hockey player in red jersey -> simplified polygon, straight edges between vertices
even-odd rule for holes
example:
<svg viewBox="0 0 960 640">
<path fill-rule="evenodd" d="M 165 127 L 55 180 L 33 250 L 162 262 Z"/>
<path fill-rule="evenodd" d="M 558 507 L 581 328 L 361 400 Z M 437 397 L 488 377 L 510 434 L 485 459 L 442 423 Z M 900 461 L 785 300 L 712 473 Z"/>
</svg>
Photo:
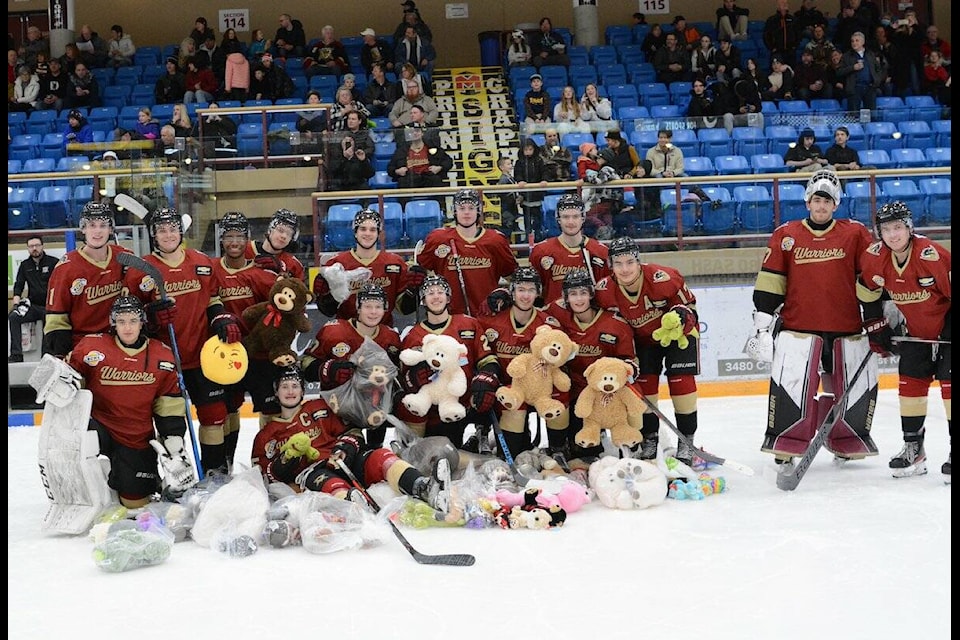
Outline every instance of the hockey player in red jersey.
<svg viewBox="0 0 960 640">
<path fill-rule="evenodd" d="M 851 383 L 850 378 L 869 352 L 868 341 L 863 334 L 856 284 L 866 250 L 873 242 L 867 227 L 853 220 L 838 220 L 833 217 L 841 198 L 841 186 L 834 172 L 822 169 L 811 176 L 805 189 L 809 217 L 780 225 L 771 237 L 753 292 L 755 335 L 747 342 L 747 355 L 759 361 L 772 361 L 768 422 L 761 450 L 774 454 L 777 463 L 791 465 L 793 457 L 803 455 L 811 438 L 828 414 L 835 401 Z M 840 459 L 856 459 L 877 454 L 877 448 L 869 434 L 877 390 L 877 363 L 871 359 L 834 421 L 824 445 Z M 782 328 L 773 321 L 778 309 Z M 825 394 L 815 397 L 822 382 Z"/>
<path fill-rule="evenodd" d="M 895 201 L 881 206 L 876 213 L 876 230 L 881 240 L 871 245 L 864 256 L 857 292 L 864 307 L 864 327 L 868 334 L 872 349 L 882 355 L 899 354 L 899 393 L 904 448 L 888 463 L 895 478 L 927 473 L 924 444 L 928 389 L 934 379 L 938 379 L 947 419 L 948 435 L 952 435 L 951 408 L 951 310 L 952 306 L 951 253 L 938 243 L 913 233 L 913 214 L 904 202 Z M 885 315 L 881 298 L 885 292 L 902 316 L 907 336 L 925 341 L 893 341 L 895 330 Z M 946 480 L 950 482 L 951 462 L 951 455 L 940 469 Z"/>
<path fill-rule="evenodd" d="M 83 246 L 66 254 L 52 271 L 48 287 L 42 352 L 63 358 L 80 339 L 87 334 L 108 332 L 111 303 L 121 294 L 123 286 L 123 268 L 117 259 L 118 252 L 127 251 L 118 245 L 109 243 L 114 229 L 114 211 L 108 203 L 91 201 L 84 205 L 79 217 L 79 228 L 84 237 Z"/>
<path fill-rule="evenodd" d="M 239 342 L 241 338 L 240 320 L 226 311 L 220 299 L 213 260 L 197 250 L 185 248 L 182 243 L 182 223 L 180 213 L 175 208 L 161 208 L 150 217 L 149 231 L 155 248 L 154 252 L 144 257 L 145 261 L 157 267 L 162 276 L 167 299 L 162 300 L 153 278 L 134 268 L 128 269 L 125 278 L 127 289 L 146 303 L 147 320 L 156 329 L 158 340 L 170 345 L 169 324 L 173 325 L 187 389 L 192 404 L 196 407 L 199 424 L 199 439 L 204 472 L 227 473 L 227 466 L 224 430 L 227 413 L 224 388 L 203 376 L 200 365 L 200 352 L 209 335 L 216 335 L 224 342 Z"/>
<path fill-rule="evenodd" d="M 280 208 L 274 214 L 266 229 L 264 240 L 257 244 L 251 240 L 245 247 L 244 258 L 255 260 L 259 267 L 273 272 L 277 275 L 285 273 L 305 282 L 305 270 L 299 259 L 294 255 L 292 248 L 296 246 L 299 235 L 299 220 L 296 213 L 286 208 Z"/>
<path fill-rule="evenodd" d="M 381 322 L 391 327 L 394 323 L 393 311 L 396 307 L 404 315 L 414 311 L 418 302 L 418 289 L 427 272 L 417 264 L 409 270 L 405 261 L 397 254 L 376 248 L 383 224 L 380 213 L 371 209 L 363 209 L 354 214 L 353 229 L 356 245 L 353 249 L 335 254 L 324 266 L 339 264 L 347 271 L 363 267 L 372 271 L 368 281 L 381 287 L 386 295 L 386 311 Z M 330 292 L 330 285 L 319 273 L 312 284 L 319 311 L 325 315 L 351 321 L 356 315 L 355 295 L 365 281 L 351 281 L 351 292 L 348 298 L 338 303 Z"/>
<path fill-rule="evenodd" d="M 488 294 L 496 288 L 501 279 L 513 274 L 518 265 L 505 236 L 497 230 L 483 228 L 482 201 L 478 191 L 471 189 L 461 189 L 453 197 L 454 217 L 455 226 L 436 229 L 427 234 L 424 249 L 418 257 L 420 266 L 441 276 L 449 283 L 454 283 L 450 305 L 450 313 L 457 314 L 479 315 Z"/>
<path fill-rule="evenodd" d="M 468 389 L 459 402 L 469 408 L 466 417 L 456 422 L 442 423 L 435 405 L 424 417 L 416 417 L 401 404 L 397 408 L 397 416 L 407 424 L 416 435 L 423 436 L 446 435 L 456 447 L 460 448 L 467 423 L 473 423 L 481 434 L 480 439 L 485 438 L 489 428 L 489 413 L 496 403 L 496 391 L 500 385 L 500 366 L 489 346 L 482 325 L 474 317 L 450 312 L 452 294 L 449 283 L 440 275 L 431 275 L 426 278 L 420 291 L 422 304 L 425 308 L 425 319 L 411 328 L 401 341 L 402 349 L 421 347 L 424 336 L 428 334 L 449 335 L 467 347 L 467 353 L 462 368 L 468 382 Z M 411 367 L 401 366 L 400 383 L 405 393 L 415 393 L 432 378 L 433 371 L 425 361 Z"/>
<path fill-rule="evenodd" d="M 367 281 L 356 294 L 356 310 L 354 318 L 347 320 L 339 319 L 328 322 L 320 328 L 302 361 L 304 377 L 309 381 L 319 381 L 321 390 L 333 389 L 348 382 L 356 371 L 356 365 L 350 358 L 362 345 L 367 336 L 385 350 L 392 361 L 399 367 L 400 337 L 395 329 L 383 323 L 387 305 L 387 295 L 381 285 Z M 379 446 L 383 441 L 385 427 L 381 426 L 366 432 L 366 442 L 372 446 Z"/>
<path fill-rule="evenodd" d="M 651 403 L 657 404 L 660 374 L 665 370 L 678 428 L 692 444 L 698 424 L 696 375 L 700 374 L 699 339 L 699 325 L 695 297 L 678 271 L 670 267 L 641 262 L 639 248 L 631 238 L 617 238 L 610 244 L 609 253 L 613 274 L 597 283 L 597 301 L 601 308 L 617 311 L 633 329 L 639 363 L 636 385 Z M 648 410 L 642 417 L 641 432 L 644 438 L 637 453 L 641 460 L 656 458 L 659 430 L 659 417 Z M 675 340 L 664 346 L 651 336 L 669 314 L 675 314 L 689 343 L 683 349 Z M 688 465 L 692 463 L 693 453 L 687 442 L 680 440 L 675 457 Z"/>
<path fill-rule="evenodd" d="M 535 305 L 541 294 L 541 280 L 537 272 L 530 267 L 519 267 L 512 277 L 509 290 L 513 302 L 509 308 L 491 316 L 482 317 L 480 321 L 484 328 L 486 339 L 499 362 L 503 385 L 511 385 L 511 379 L 506 370 L 513 358 L 521 354 L 530 353 L 530 344 L 538 328 L 546 324 L 559 329 L 559 324 L 556 319 L 537 309 Z M 495 408 L 499 415 L 500 424 L 509 450 L 513 456 L 531 448 L 532 444 L 527 430 L 527 415 L 529 407 L 525 404 L 517 409 L 507 410 L 498 404 Z M 564 415 L 547 421 L 555 429 L 562 430 L 568 426 L 569 416 Z M 569 393 L 556 393 L 555 398 L 569 406 Z"/>
<path fill-rule="evenodd" d="M 178 382 L 174 356 L 169 346 L 147 337 L 144 325 L 146 319 L 142 304 L 136 297 L 120 296 L 115 299 L 107 316 L 112 332 L 85 336 L 79 341 L 67 358 L 67 362 L 82 378 L 86 387 L 94 394 L 89 429 L 97 432 L 101 454 L 109 458 L 111 466 L 107 484 L 118 492 L 122 504 L 130 508 L 141 507 L 149 502 L 152 495 L 161 489 L 158 474 L 158 451 L 162 451 L 161 460 L 165 470 L 165 483 L 172 492 L 181 492 L 193 484 L 193 466 L 185 455 L 186 407 Z"/>
<path fill-rule="evenodd" d="M 633 334 L 628 324 L 613 312 L 598 307 L 595 297 L 596 292 L 591 275 L 586 269 L 579 268 L 567 271 L 563 283 L 563 299 L 552 305 L 567 310 L 558 316 L 561 328 L 579 347 L 577 354 L 566 366 L 571 380 L 570 398 L 575 400 L 586 387 L 585 370 L 600 357 L 620 358 L 630 363 L 636 372 L 638 366 Z M 572 460 L 579 459 L 586 463 L 602 453 L 602 447 L 582 449 L 574 441 L 575 434 L 582 428 L 582 419 L 571 413 L 568 426 L 548 424 L 549 447 L 547 452 L 554 457 Z"/>
<path fill-rule="evenodd" d="M 565 194 L 558 199 L 556 210 L 556 219 L 561 232 L 559 236 L 543 240 L 534 246 L 530 255 L 530 264 L 538 273 L 543 283 L 543 297 L 547 302 L 559 299 L 562 295 L 562 285 L 565 274 L 573 268 L 588 268 L 592 272 L 594 284 L 610 274 L 608 263 L 608 251 L 607 246 L 583 234 L 583 225 L 585 220 L 584 203 L 580 196 L 575 194 Z"/>
<path fill-rule="evenodd" d="M 362 483 L 369 486 L 385 480 L 396 491 L 423 500 L 437 510 L 447 511 L 449 497 L 450 471 L 447 459 L 439 460 L 434 477 L 424 476 L 415 468 L 388 449 L 367 446 L 359 430 L 346 426 L 322 398 L 304 401 L 304 381 L 298 368 L 292 366 L 282 371 L 274 385 L 281 412 L 256 435 L 252 449 L 252 463 L 259 466 L 268 481 L 286 483 L 299 491 L 310 490 L 328 493 L 345 499 L 352 492 L 350 482 L 337 468 L 335 460 L 342 460 Z"/>
</svg>

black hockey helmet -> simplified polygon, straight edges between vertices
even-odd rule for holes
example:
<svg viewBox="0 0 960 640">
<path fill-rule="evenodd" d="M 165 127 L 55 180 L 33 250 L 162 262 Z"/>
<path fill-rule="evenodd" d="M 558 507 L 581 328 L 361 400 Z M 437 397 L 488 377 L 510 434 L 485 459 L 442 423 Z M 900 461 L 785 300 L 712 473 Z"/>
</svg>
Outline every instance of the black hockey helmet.
<svg viewBox="0 0 960 640">
<path fill-rule="evenodd" d="M 558 199 L 555 212 L 558 220 L 560 216 L 560 211 L 567 209 L 576 209 L 581 215 L 581 217 L 585 217 L 585 208 L 583 200 L 578 194 L 572 193 L 564 194 Z"/>
<path fill-rule="evenodd" d="M 124 313 L 134 313 L 138 314 L 142 323 L 146 324 L 146 315 L 143 304 L 139 299 L 133 296 L 118 296 L 111 305 L 109 320 L 111 328 L 115 328 L 116 324 L 117 316 Z"/>
<path fill-rule="evenodd" d="M 358 309 L 365 300 L 380 300 L 385 310 L 387 307 L 387 296 L 383 287 L 376 283 L 372 282 L 365 282 L 356 295 L 356 305 Z"/>
<path fill-rule="evenodd" d="M 294 380 L 298 381 L 301 387 L 305 392 L 305 384 L 303 374 L 299 367 L 295 365 L 287 366 L 278 374 L 273 383 L 274 393 L 278 390 L 281 383 L 286 380 Z"/>
<path fill-rule="evenodd" d="M 565 274 L 562 286 L 563 297 L 566 302 L 569 291 L 578 288 L 584 288 L 588 289 L 591 300 L 594 298 L 595 292 L 594 284 L 590 274 L 585 268 L 573 268 Z"/>
<path fill-rule="evenodd" d="M 219 223 L 220 231 L 220 240 L 222 241 L 224 234 L 229 231 L 241 231 L 245 236 L 249 236 L 249 223 L 246 217 L 242 212 L 236 211 L 229 211 L 224 214 Z"/>
<path fill-rule="evenodd" d="M 151 217 L 149 230 L 151 238 L 156 238 L 157 228 L 163 224 L 172 224 L 176 225 L 178 233 L 182 233 L 182 218 L 178 211 L 172 207 L 165 207 L 157 210 Z"/>
<path fill-rule="evenodd" d="M 912 235 L 914 229 L 912 212 L 908 206 L 903 201 L 893 201 L 885 204 L 878 208 L 875 215 L 876 235 L 880 237 L 880 229 L 882 224 L 886 222 L 898 221 L 902 221 Z"/>
<path fill-rule="evenodd" d="M 527 266 L 517 268 L 513 274 L 511 279 L 510 290 L 511 294 L 513 294 L 518 283 L 523 282 L 533 283 L 536 287 L 537 295 L 540 295 L 542 291 L 542 282 L 540 276 L 536 270 L 531 267 Z"/>
<path fill-rule="evenodd" d="M 640 258 L 640 251 L 638 246 L 632 238 L 628 237 L 621 237 L 613 240 L 610 245 L 608 259 L 612 267 L 614 257 L 621 255 L 633 255 L 639 262 Z"/>
<path fill-rule="evenodd" d="M 291 210 L 285 208 L 281 208 L 276 211 L 267 227 L 266 232 L 268 234 L 279 225 L 284 225 L 290 227 L 292 234 L 291 242 L 296 242 L 299 236 L 299 220 L 297 214 Z"/>
<path fill-rule="evenodd" d="M 426 294 L 429 289 L 434 286 L 439 286 L 443 287 L 449 300 L 452 296 L 452 289 L 446 279 L 439 275 L 435 274 L 433 275 L 428 275 L 423 281 L 420 288 L 420 302 L 422 305 L 425 301 Z"/>
<path fill-rule="evenodd" d="M 482 198 L 477 190 L 468 188 L 458 190 L 453 197 L 453 203 L 454 209 L 461 204 L 470 203 L 474 204 L 477 209 L 478 213 L 482 213 Z"/>
<path fill-rule="evenodd" d="M 376 225 L 378 232 L 382 229 L 382 219 L 379 212 L 369 208 L 365 208 L 360 210 L 355 214 L 352 227 L 354 234 L 363 222 L 371 221 Z"/>
<path fill-rule="evenodd" d="M 79 216 L 79 226 L 80 230 L 84 229 L 88 221 L 93 220 L 106 220 L 110 223 L 111 229 L 115 227 L 115 214 L 110 204 L 106 202 L 100 202 L 90 201 L 85 204 L 82 209 Z"/>
</svg>

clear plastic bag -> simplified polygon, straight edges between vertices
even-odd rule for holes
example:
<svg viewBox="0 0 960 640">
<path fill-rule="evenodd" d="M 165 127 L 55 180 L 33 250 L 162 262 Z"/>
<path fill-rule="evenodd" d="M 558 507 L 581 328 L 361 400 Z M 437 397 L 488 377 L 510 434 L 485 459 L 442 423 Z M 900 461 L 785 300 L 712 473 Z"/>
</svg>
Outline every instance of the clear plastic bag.
<svg viewBox="0 0 960 640">
<path fill-rule="evenodd" d="M 123 521 L 112 524 L 116 529 L 111 531 L 105 540 L 94 547 L 92 554 L 95 564 L 101 569 L 108 572 L 123 572 L 164 562 L 170 555 L 176 536 L 156 518 L 148 518 L 141 521 Z"/>
<path fill-rule="evenodd" d="M 371 512 L 353 502 L 336 498 L 328 494 L 307 491 L 305 502 L 301 504 L 301 512 L 300 521 L 302 544 L 307 551 L 317 554 L 324 554 L 347 550 L 373 547 L 382 544 L 389 536 L 384 522 L 379 522 Z"/>
<path fill-rule="evenodd" d="M 385 350 L 369 338 L 365 338 L 363 343 L 349 358 L 357 367 L 350 381 L 334 389 L 319 393 L 344 422 L 359 428 L 385 427 L 393 408 L 393 399 L 398 369 L 390 359 Z"/>
</svg>

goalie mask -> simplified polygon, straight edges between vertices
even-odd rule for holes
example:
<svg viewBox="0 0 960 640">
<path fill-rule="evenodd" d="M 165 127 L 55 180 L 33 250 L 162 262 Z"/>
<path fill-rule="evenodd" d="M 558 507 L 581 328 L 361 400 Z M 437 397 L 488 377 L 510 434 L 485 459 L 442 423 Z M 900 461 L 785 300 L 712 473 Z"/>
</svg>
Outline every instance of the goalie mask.
<svg viewBox="0 0 960 640">
<path fill-rule="evenodd" d="M 569 292 L 574 289 L 584 288 L 588 290 L 591 301 L 594 299 L 595 291 L 593 281 L 590 274 L 586 269 L 580 268 L 569 270 L 564 278 L 562 286 L 563 300 L 567 301 Z"/>
<path fill-rule="evenodd" d="M 805 192 L 805 199 L 808 203 L 814 195 L 832 199 L 835 204 L 840 205 L 842 191 L 839 180 L 834 172 L 827 170 L 819 170 L 812 175 L 807 184 Z"/>
<path fill-rule="evenodd" d="M 608 256 L 609 264 L 612 268 L 614 258 L 621 255 L 632 255 L 639 263 L 640 259 L 640 252 L 639 248 L 633 239 L 628 237 L 621 237 L 613 240 L 610 245 Z"/>
<path fill-rule="evenodd" d="M 877 209 L 875 219 L 875 227 L 877 236 L 881 238 L 881 225 L 887 222 L 902 221 L 912 236 L 914 228 L 912 216 L 912 212 L 904 202 L 900 201 L 893 201 L 883 205 Z"/>
<path fill-rule="evenodd" d="M 378 233 L 382 228 L 382 220 L 380 215 L 377 211 L 367 208 L 366 209 L 362 209 L 355 214 L 352 227 L 354 235 L 362 223 L 367 222 L 373 222 L 376 226 Z"/>
<path fill-rule="evenodd" d="M 160 225 L 167 224 L 175 225 L 178 233 L 182 235 L 182 219 L 180 214 L 175 208 L 169 207 L 165 207 L 158 210 L 151 216 L 150 227 L 150 232 L 151 238 L 156 239 L 157 230 Z"/>
<path fill-rule="evenodd" d="M 522 282 L 531 283 L 536 286 L 536 292 L 539 297 L 542 291 L 542 282 L 538 273 L 531 267 L 519 267 L 514 273 L 511 280 L 510 289 L 511 296 L 515 293 L 516 285 Z"/>
<path fill-rule="evenodd" d="M 420 288 L 420 304 L 425 304 L 426 295 L 429 289 L 435 286 L 441 286 L 444 290 L 448 300 L 448 304 L 452 296 L 452 290 L 449 284 L 442 276 L 436 275 L 430 275 L 425 278 Z"/>
<path fill-rule="evenodd" d="M 231 211 L 224 214 L 223 218 L 219 221 L 220 231 L 220 241 L 222 242 L 224 235 L 229 231 L 241 231 L 245 236 L 249 237 L 249 224 L 247 218 L 243 213 L 236 211 Z"/>
<path fill-rule="evenodd" d="M 138 315 L 142 324 L 146 324 L 146 314 L 142 303 L 138 298 L 131 296 L 120 296 L 114 300 L 111 306 L 110 315 L 109 319 L 111 328 L 116 329 L 117 317 L 122 314 L 129 313 L 134 313 Z"/>
<path fill-rule="evenodd" d="M 300 385 L 301 389 L 304 389 L 304 380 L 303 375 L 299 367 L 295 366 L 291 366 L 284 368 L 274 381 L 273 387 L 275 394 L 283 381 L 290 380 L 296 380 Z"/>
<path fill-rule="evenodd" d="M 365 282 L 356 295 L 356 305 L 358 309 L 366 300 L 379 300 L 385 310 L 387 307 L 387 296 L 384 289 L 378 284 L 371 282 Z"/>
<path fill-rule="evenodd" d="M 299 236 L 299 220 L 296 213 L 286 208 L 281 208 L 276 211 L 267 227 L 266 232 L 268 237 L 270 232 L 280 225 L 284 225 L 289 227 L 292 233 L 291 242 L 296 242 Z M 281 248 L 275 247 L 273 248 L 278 250 Z"/>
<path fill-rule="evenodd" d="M 105 202 L 96 202 L 92 201 L 85 204 L 82 209 L 79 216 L 79 230 L 84 230 L 88 221 L 95 220 L 105 220 L 109 222 L 111 229 L 115 228 L 114 212 L 110 205 Z"/>
<path fill-rule="evenodd" d="M 585 217 L 584 208 L 584 203 L 581 197 L 576 194 L 564 194 L 558 199 L 556 209 L 556 217 L 559 222 L 560 215 L 563 210 L 569 209 L 573 209 L 579 212 L 582 218 Z"/>
</svg>

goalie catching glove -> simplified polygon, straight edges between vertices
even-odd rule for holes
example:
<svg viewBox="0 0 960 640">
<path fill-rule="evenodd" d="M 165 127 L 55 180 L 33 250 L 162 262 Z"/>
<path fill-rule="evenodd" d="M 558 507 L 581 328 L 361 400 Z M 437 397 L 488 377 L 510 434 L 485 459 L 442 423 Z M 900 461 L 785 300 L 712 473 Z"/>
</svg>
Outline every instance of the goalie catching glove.
<svg viewBox="0 0 960 640">
<path fill-rule="evenodd" d="M 773 362 L 774 339 L 773 334 L 774 316 L 765 312 L 755 311 L 753 319 L 755 334 L 747 340 L 744 351 L 753 360 L 759 362 Z"/>
<path fill-rule="evenodd" d="M 158 440 L 154 439 L 150 440 L 150 444 L 158 454 L 159 461 L 164 471 L 164 493 L 169 493 L 173 495 L 180 495 L 196 483 L 194 469 L 186 456 L 183 437 L 179 436 L 169 436 L 164 439 L 162 446 Z"/>
<path fill-rule="evenodd" d="M 47 401 L 58 407 L 64 408 L 70 405 L 82 383 L 82 377 L 64 361 L 49 354 L 45 354 L 29 379 L 29 383 L 37 392 L 36 402 L 40 404 Z"/>
</svg>

